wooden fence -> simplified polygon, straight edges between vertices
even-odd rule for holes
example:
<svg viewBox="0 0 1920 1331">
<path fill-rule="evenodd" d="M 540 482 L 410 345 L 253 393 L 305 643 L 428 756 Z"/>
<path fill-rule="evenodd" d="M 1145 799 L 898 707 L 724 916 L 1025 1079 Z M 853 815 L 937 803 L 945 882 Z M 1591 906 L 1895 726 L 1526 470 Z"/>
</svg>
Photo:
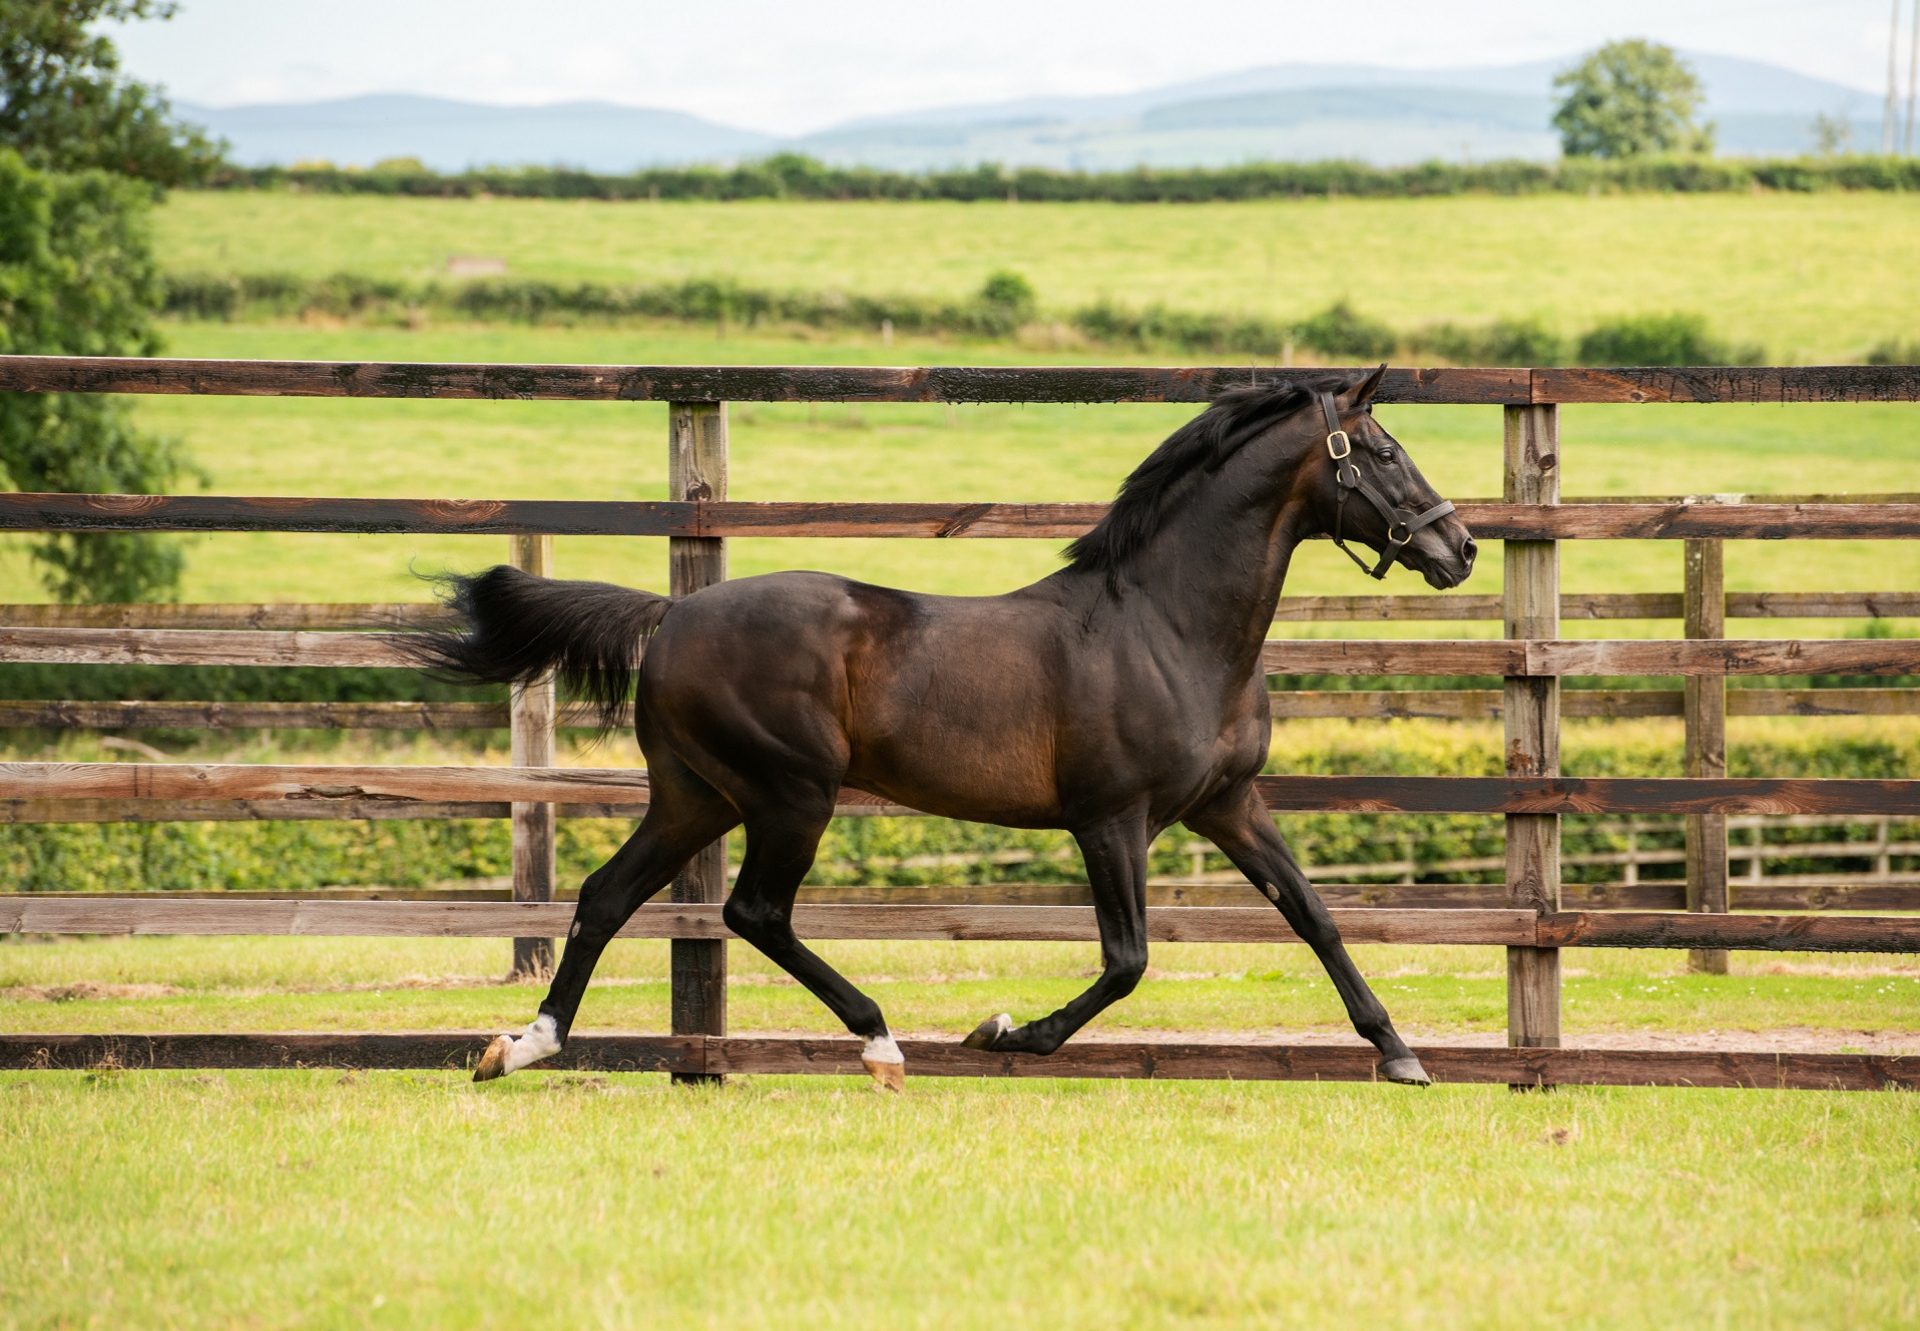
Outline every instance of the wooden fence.
<svg viewBox="0 0 1920 1331">
<path fill-rule="evenodd" d="M 1723 618 L 1920 613 L 1915 592 L 1724 595 L 1719 542 L 1728 539 L 1909 539 L 1920 533 L 1920 495 L 1562 501 L 1559 403 L 1920 401 L 1920 369 L 1902 366 L 1688 370 L 1415 370 L 1389 374 L 1380 401 L 1503 405 L 1506 495 L 1459 505 L 1478 537 L 1508 541 L 1503 596 L 1328 598 L 1287 604 L 1282 617 L 1503 618 L 1503 640 L 1270 641 L 1265 662 L 1271 674 L 1499 676 L 1504 688 L 1405 695 L 1364 690 L 1280 695 L 1289 715 L 1500 717 L 1509 761 L 1505 778 L 1272 776 L 1261 787 L 1275 811 L 1460 812 L 1506 816 L 1505 887 L 1480 888 L 1477 904 L 1340 908 L 1340 927 L 1354 941 L 1495 944 L 1509 955 L 1509 1049 L 1422 1049 L 1442 1080 L 1796 1086 L 1920 1086 L 1920 1057 L 1560 1049 L 1560 948 L 1578 946 L 1690 948 L 1703 969 L 1723 968 L 1726 948 L 1920 952 L 1920 917 L 1727 913 L 1727 816 L 1920 814 L 1920 781 L 1727 778 L 1724 765 L 1725 714 L 1913 714 L 1913 691 L 1891 688 L 1733 690 L 1726 677 L 1920 674 L 1920 641 L 1896 639 L 1726 639 Z M 0 356 L 0 390 L 669 402 L 669 500 L 650 502 L 0 494 L 0 530 L 494 533 L 509 536 L 515 564 L 545 569 L 555 535 L 668 536 L 673 592 L 723 579 L 728 536 L 1073 537 L 1100 516 L 1102 504 L 940 503 L 737 503 L 726 500 L 726 401 L 1203 402 L 1217 390 L 1282 372 L 1235 369 L 928 369 L 360 364 Z M 524 688 L 504 708 L 486 704 L 5 703 L 0 722 L 17 725 L 509 726 L 511 768 L 139 763 L 0 765 L 0 815 L 14 821 L 106 821 L 169 818 L 511 816 L 515 845 L 513 902 L 24 894 L 0 899 L 8 931 L 495 936 L 516 938 L 516 964 L 537 970 L 570 908 L 554 901 L 553 820 L 558 814 L 635 815 L 647 800 L 644 772 L 552 767 L 556 706 L 550 689 Z M 385 638 L 387 607 L 16 607 L 0 635 L 0 660 L 74 663 L 371 666 L 400 663 Z M 849 1040 L 738 1040 L 725 1036 L 724 848 L 712 847 L 627 932 L 673 939 L 671 1035 L 575 1040 L 568 1065 L 658 1068 L 692 1079 L 743 1071 L 850 1071 L 857 1049 Z M 0 1038 L 0 1066 L 59 1066 L 111 1058 L 128 1064 L 442 1066 L 474 1057 L 484 1035 L 408 1034 L 389 1036 L 13 1036 Z M 1228 1043 L 1081 1043 L 1048 1060 L 974 1053 L 940 1042 L 907 1042 L 916 1073 L 1353 1078 L 1372 1075 L 1366 1050 Z M 1561 881 L 1560 818 L 1596 814 L 1684 814 L 1690 822 L 1685 911 L 1567 909 Z M 809 901 L 798 926 L 817 938 L 1091 939 L 1091 913 L 1081 906 L 910 901 Z M 1559 774 L 1559 717 L 1579 714 L 1686 716 L 1688 777 L 1576 779 Z M 1622 538 L 1684 541 L 1686 588 L 1680 596 L 1560 595 L 1559 541 Z M 1182 904 L 1150 911 L 1157 939 L 1277 941 L 1290 937 L 1270 908 Z M 1562 640 L 1561 616 L 1638 619 L 1680 616 L 1684 640 Z M 1561 691 L 1563 676 L 1679 676 L 1683 691 Z M 842 815 L 912 813 L 850 789 Z"/>
</svg>

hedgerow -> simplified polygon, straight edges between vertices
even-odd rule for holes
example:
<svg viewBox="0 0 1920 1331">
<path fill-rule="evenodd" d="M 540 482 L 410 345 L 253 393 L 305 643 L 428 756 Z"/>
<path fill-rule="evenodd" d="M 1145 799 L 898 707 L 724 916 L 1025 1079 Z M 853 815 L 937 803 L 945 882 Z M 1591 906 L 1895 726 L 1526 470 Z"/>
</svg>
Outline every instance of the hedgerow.
<svg viewBox="0 0 1920 1331">
<path fill-rule="evenodd" d="M 501 820 L 27 825 L 0 826 L 0 872 L 21 891 L 297 890 L 346 885 L 409 887 L 507 875 L 512 868 L 508 828 Z M 909 886 L 950 883 L 1081 881 L 1082 869 L 1064 832 L 1004 828 L 929 818 L 850 818 L 831 825 L 810 882 Z M 1361 727 L 1338 721 L 1281 725 L 1268 770 L 1289 773 L 1491 776 L 1501 771 L 1500 741 L 1491 729 L 1408 723 Z M 1284 815 L 1279 824 L 1307 865 L 1378 864 L 1409 857 L 1420 865 L 1503 853 L 1503 822 L 1496 816 L 1310 814 Z M 1909 777 L 1920 763 L 1920 734 L 1859 727 L 1742 739 L 1729 754 L 1732 775 L 1894 779 Z M 1564 770 L 1582 777 L 1682 775 L 1677 726 L 1631 722 L 1569 729 L 1564 741 Z M 631 829 L 622 821 L 570 820 L 560 823 L 558 854 L 562 882 L 575 882 L 610 856 Z M 1625 838 L 1617 822 L 1569 817 L 1562 827 L 1567 854 L 1624 849 Z M 1189 835 L 1177 828 L 1161 838 L 1151 857 L 1150 873 L 1175 876 L 1190 870 Z M 1639 834 L 1642 846 L 1681 845 L 1680 819 L 1659 820 Z M 1833 840 L 1833 828 L 1782 829 L 1772 840 Z M 1426 873 L 1423 880 L 1498 882 L 1498 872 Z M 968 857 L 968 863 L 933 863 L 939 856 Z M 1920 817 L 1901 836 L 1920 836 Z M 1208 870 L 1231 868 L 1212 855 Z"/>
<path fill-rule="evenodd" d="M 618 201 L 740 201 L 766 199 L 997 202 L 1195 203 L 1314 197 L 1428 197 L 1476 193 L 1508 196 L 1556 193 L 1905 191 L 1920 188 L 1920 159 L 1864 155 L 1825 157 L 1751 158 L 1691 156 L 1456 163 L 1436 161 L 1386 168 L 1355 161 L 1265 162 L 1218 167 L 1152 168 L 1097 172 L 986 165 L 918 173 L 828 164 L 796 154 L 781 154 L 732 166 L 663 167 L 611 175 L 561 167 L 484 168 L 448 174 L 395 163 L 370 170 L 329 166 L 227 167 L 209 181 L 211 188 L 442 198 L 508 197 Z"/>
<path fill-rule="evenodd" d="M 1405 351 L 1474 365 L 1718 365 L 1759 363 L 1765 353 L 1759 346 L 1731 344 L 1713 334 L 1702 315 L 1687 313 L 1652 314 L 1608 320 L 1569 340 L 1534 319 L 1503 319 L 1484 326 L 1437 325 L 1398 330 L 1342 301 L 1285 321 L 1256 315 L 1120 305 L 1108 299 L 1053 314 L 1040 307 L 1031 284 L 1018 273 L 997 272 L 972 296 L 960 299 L 760 288 L 722 277 L 627 285 L 528 278 L 489 278 L 460 283 L 416 283 L 344 273 L 311 280 L 284 273 L 230 274 L 178 273 L 166 277 L 164 310 L 179 318 L 224 321 L 315 316 L 413 324 L 432 314 L 469 321 L 541 324 L 657 319 L 751 327 L 766 324 L 893 331 L 982 339 L 1006 339 L 1031 326 L 1061 325 L 1088 342 L 1135 349 L 1277 357 L 1300 351 L 1332 359 L 1374 360 Z"/>
</svg>

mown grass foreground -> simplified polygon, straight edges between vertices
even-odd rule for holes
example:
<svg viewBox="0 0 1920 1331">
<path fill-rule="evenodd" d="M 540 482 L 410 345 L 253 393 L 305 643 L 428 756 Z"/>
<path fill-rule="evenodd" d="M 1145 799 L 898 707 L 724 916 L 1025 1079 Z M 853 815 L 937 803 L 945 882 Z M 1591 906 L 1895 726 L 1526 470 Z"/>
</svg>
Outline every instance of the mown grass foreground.
<svg viewBox="0 0 1920 1331">
<path fill-rule="evenodd" d="M 1497 1088 L 1058 1082 L 913 1084 L 907 1096 L 883 1097 L 838 1080 L 757 1078 L 717 1088 L 672 1088 L 661 1078 L 528 1074 L 478 1090 L 457 1074 L 15 1074 L 0 1079 L 8 1323 L 16 1325 L 522 1325 L 551 1318 L 578 1326 L 911 1327 L 1294 1325 L 1563 1326 L 1899 1326 L 1919 1318 L 1920 1103 L 1908 1095 L 1581 1090 L 1519 1096 Z"/>
</svg>

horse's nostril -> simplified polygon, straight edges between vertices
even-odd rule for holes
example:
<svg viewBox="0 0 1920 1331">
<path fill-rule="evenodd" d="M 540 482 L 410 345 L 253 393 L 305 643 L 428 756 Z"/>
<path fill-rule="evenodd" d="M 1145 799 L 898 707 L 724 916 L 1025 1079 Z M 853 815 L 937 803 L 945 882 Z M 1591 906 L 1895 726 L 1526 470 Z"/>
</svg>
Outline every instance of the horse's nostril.
<svg viewBox="0 0 1920 1331">
<path fill-rule="evenodd" d="M 1477 552 L 1477 543 L 1469 536 L 1462 543 L 1460 550 L 1463 560 L 1470 565 L 1474 562 Z"/>
</svg>

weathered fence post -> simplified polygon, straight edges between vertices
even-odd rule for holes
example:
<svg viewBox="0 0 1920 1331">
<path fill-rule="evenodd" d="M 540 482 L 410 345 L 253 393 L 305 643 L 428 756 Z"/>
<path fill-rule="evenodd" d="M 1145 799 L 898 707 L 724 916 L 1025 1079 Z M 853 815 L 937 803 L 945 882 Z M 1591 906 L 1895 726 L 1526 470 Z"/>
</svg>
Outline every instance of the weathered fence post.
<svg viewBox="0 0 1920 1331">
<path fill-rule="evenodd" d="M 514 901 L 553 901 L 555 876 L 555 807 L 549 803 L 514 802 L 511 806 L 511 827 Z M 555 749 L 555 683 L 551 679 L 511 688 L 509 702 L 511 762 L 514 767 L 544 767 L 553 765 Z M 516 978 L 544 978 L 553 970 L 554 954 L 552 938 L 514 938 L 511 975 Z M 550 535 L 516 535 L 511 538 L 510 561 L 514 567 L 545 577 L 551 574 L 553 539 Z"/>
<path fill-rule="evenodd" d="M 1685 765 L 1687 777 L 1724 777 L 1726 773 L 1726 684 L 1724 676 L 1687 676 L 1684 681 Z M 1725 814 L 1695 814 L 1685 817 L 1687 910 L 1697 912 L 1725 913 L 1729 908 L 1728 830 Z M 1685 545 L 1684 635 L 1689 639 L 1719 639 L 1725 635 L 1724 546 L 1720 539 L 1687 539 Z M 1688 969 L 1713 974 L 1728 973 L 1728 952 L 1724 949 L 1692 949 L 1688 956 Z"/>
<path fill-rule="evenodd" d="M 1560 681 L 1557 677 L 1511 676 L 1504 683 L 1505 770 L 1509 776 L 1559 776 L 1560 766 Z M 1504 549 L 1505 636 L 1514 639 L 1556 638 L 1559 630 L 1559 553 L 1556 541 L 1507 541 Z M 1559 500 L 1557 409 L 1553 404 L 1505 407 L 1504 492 L 1507 503 L 1552 504 Z M 1558 949 L 1508 948 L 1508 1038 L 1511 1047 L 1556 1048 L 1560 1045 L 1561 966 Z M 1506 874 L 1510 903 L 1545 914 L 1561 909 L 1560 825 L 1558 815 L 1510 814 L 1506 818 Z"/>
<path fill-rule="evenodd" d="M 724 500 L 727 488 L 727 422 L 724 402 L 674 402 L 669 405 L 669 498 L 673 500 Z M 675 939 L 670 943 L 671 1027 L 673 1034 L 722 1035 L 726 1033 L 726 954 L 724 941 Z M 726 579 L 724 538 L 676 537 L 669 540 L 670 594 L 683 595 Z M 726 898 L 726 853 L 724 839 L 699 852 L 671 885 L 671 899 L 678 903 L 718 903 Z M 720 1080 L 706 1074 L 674 1074 L 677 1082 Z"/>
</svg>

